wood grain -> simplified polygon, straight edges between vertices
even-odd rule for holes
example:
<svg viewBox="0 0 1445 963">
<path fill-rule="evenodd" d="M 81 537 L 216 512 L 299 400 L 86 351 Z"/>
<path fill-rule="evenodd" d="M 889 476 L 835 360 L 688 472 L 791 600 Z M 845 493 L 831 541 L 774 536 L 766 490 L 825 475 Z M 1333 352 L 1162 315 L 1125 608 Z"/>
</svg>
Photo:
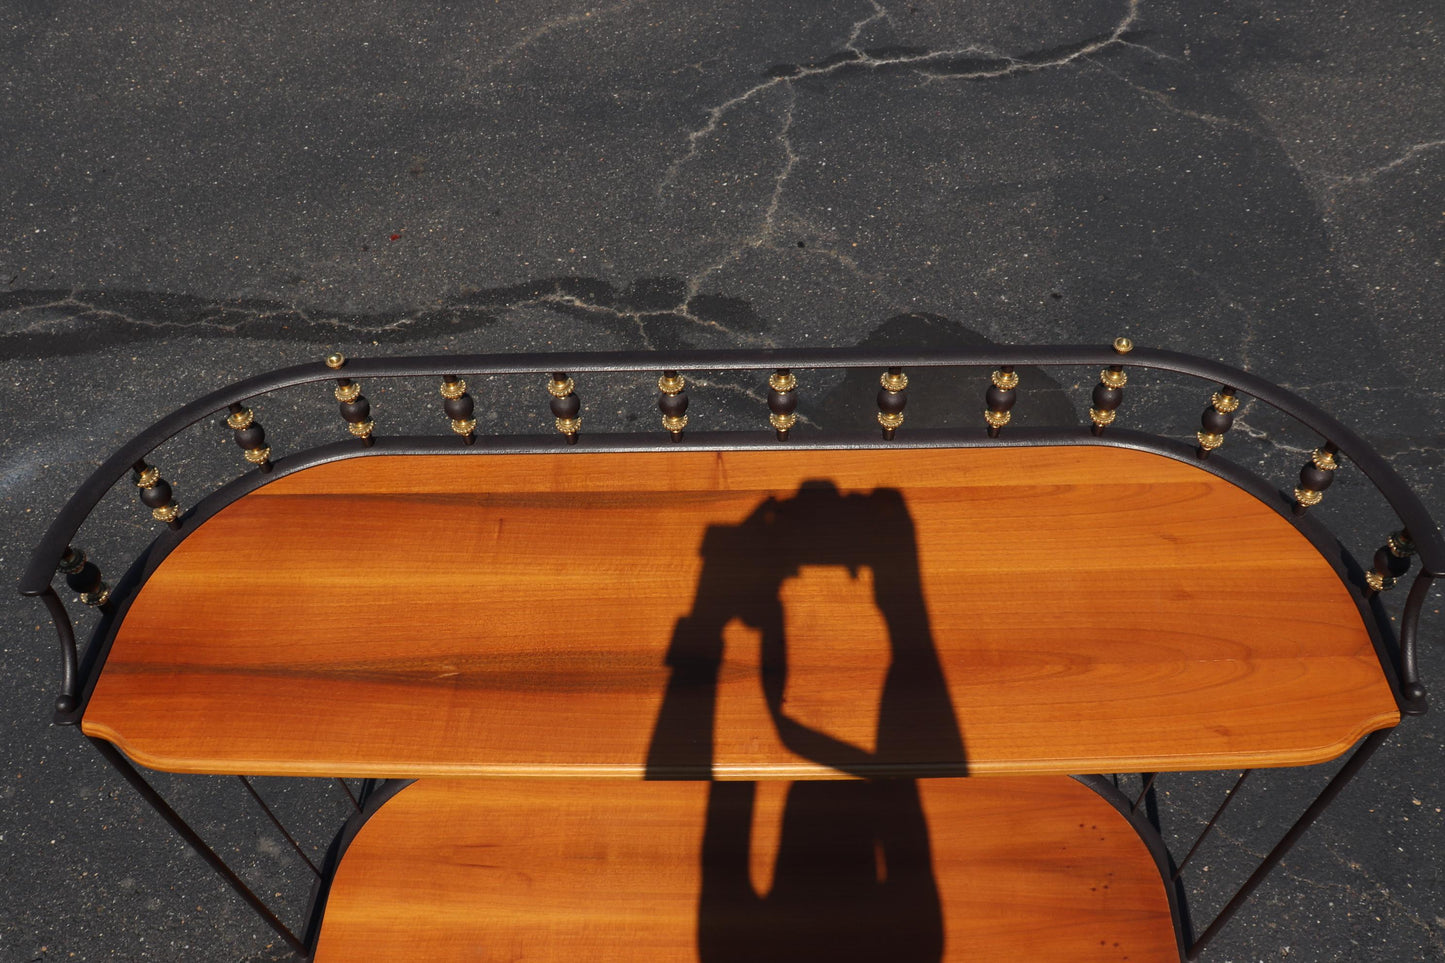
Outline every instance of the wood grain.
<svg viewBox="0 0 1445 963">
<path fill-rule="evenodd" d="M 366 823 L 340 862 L 320 930 L 316 961 L 427 960 L 631 961 L 758 960 L 1036 961 L 1178 963 L 1179 953 L 1163 882 L 1146 847 L 1120 814 L 1086 787 L 1064 776 L 870 783 L 860 782 L 792 784 L 787 801 L 781 832 L 748 799 L 749 784 L 640 783 L 588 780 L 419 780 L 390 800 Z M 750 881 L 747 863 L 772 862 L 762 886 Z"/>
<path fill-rule="evenodd" d="M 366 457 L 318 466 L 271 483 L 210 518 L 159 566 L 126 615 L 82 725 L 152 768 L 194 772 L 364 776 L 586 774 L 635 776 L 664 756 L 686 773 L 731 778 L 834 776 L 850 751 L 860 771 L 914 774 L 1108 772 L 1305 764 L 1334 757 L 1368 731 L 1396 724 L 1399 716 L 1358 611 L 1332 569 L 1291 526 L 1249 495 L 1194 467 L 1148 453 L 1097 447 L 944 450 L 610 453 Z M 783 737 L 760 684 L 772 599 L 783 599 L 787 717 L 837 748 L 805 753 Z M 820 508 L 803 521 L 769 527 L 767 498 L 785 515 L 804 482 L 830 481 L 847 511 Z M 668 689 L 706 659 L 711 639 L 715 682 Z M 653 733 L 667 691 L 690 722 Z M 953 746 L 921 734 L 953 728 Z"/>
</svg>

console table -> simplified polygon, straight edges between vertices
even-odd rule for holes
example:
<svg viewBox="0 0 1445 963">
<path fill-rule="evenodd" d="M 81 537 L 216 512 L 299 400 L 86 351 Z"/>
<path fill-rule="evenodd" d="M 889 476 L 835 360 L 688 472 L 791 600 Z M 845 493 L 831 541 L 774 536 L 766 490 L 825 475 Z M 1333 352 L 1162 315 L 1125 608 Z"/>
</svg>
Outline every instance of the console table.
<svg viewBox="0 0 1445 963">
<path fill-rule="evenodd" d="M 344 359 L 286 369 L 217 390 L 147 430 L 103 464 L 56 518 L 21 582 L 55 617 L 64 672 L 56 719 L 77 726 L 306 959 L 913 959 L 1192 960 L 1402 718 L 1426 709 L 1415 657 L 1421 604 L 1445 564 L 1445 545 L 1423 505 L 1364 440 L 1323 412 L 1249 373 L 1120 340 L 1113 345 L 928 353 L 838 351 Z M 336 839 L 305 927 L 282 924 L 131 765 L 175 772 L 363 778 L 372 791 Z M 1139 803 L 1096 774 L 1299 766 L 1333 759 L 1354 749 L 1351 759 L 1209 927 L 1193 932 L 1178 879 L 1193 852 L 1170 854 Z M 1243 399 L 1275 407 L 1320 435 L 1320 445 L 1283 492 L 1219 452 Z M 73 544 L 85 518 L 126 471 L 162 531 L 114 586 Z M 184 507 L 150 454 L 163 441 L 220 412 L 251 469 Z M 331 381 L 347 439 L 275 458 L 253 405 L 280 388 Z M 1401 518 L 1367 565 L 1358 565 L 1312 509 L 1344 465 L 1361 471 Z M 799 373 L 854 367 L 880 372 L 876 424 L 833 434 L 798 426 Z M 1123 426 L 1130 369 L 1169 372 L 1209 383 L 1198 431 L 1185 442 Z M 688 371 L 754 371 L 768 393 L 757 431 L 700 431 L 688 422 Z M 583 429 L 584 380 L 620 372 L 657 376 L 661 431 L 593 434 Z M 1011 410 L 1034 365 L 1098 368 L 1085 427 L 1012 425 Z M 480 435 L 466 377 L 539 377 L 555 434 Z M 907 382 L 942 367 L 983 367 L 976 429 L 905 427 Z M 361 391 L 370 378 L 440 378 L 442 436 L 386 436 Z M 50 577 L 57 568 L 103 619 L 83 655 Z M 1421 558 L 1395 632 L 1380 596 L 1408 573 Z"/>
</svg>

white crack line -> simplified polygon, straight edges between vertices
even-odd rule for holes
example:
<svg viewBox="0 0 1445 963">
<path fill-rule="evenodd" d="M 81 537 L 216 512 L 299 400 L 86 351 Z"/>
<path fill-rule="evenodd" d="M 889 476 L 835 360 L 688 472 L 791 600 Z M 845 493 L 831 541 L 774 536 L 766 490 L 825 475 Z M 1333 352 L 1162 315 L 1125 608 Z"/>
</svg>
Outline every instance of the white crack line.
<svg viewBox="0 0 1445 963">
<path fill-rule="evenodd" d="M 1378 392 L 1398 392 L 1420 394 L 1427 396 L 1440 397 L 1444 392 L 1418 388 L 1409 384 L 1386 385 L 1373 385 L 1345 379 L 1340 379 L 1298 384 L 1280 382 L 1277 386 L 1301 394 L 1328 388 L 1345 387 L 1367 393 Z"/>
<path fill-rule="evenodd" d="M 709 109 L 703 124 L 687 134 L 687 150 L 669 165 L 655 192 L 659 202 L 676 182 L 682 169 L 699 156 L 704 142 L 716 132 L 731 111 L 780 86 L 789 93 L 777 138 L 784 152 L 784 166 L 774 180 L 773 190 L 758 229 L 740 241 L 724 256 L 690 277 L 687 283 L 689 299 L 697 295 L 708 278 L 742 257 L 747 251 L 767 246 L 774 236 L 786 182 L 800 159 L 789 137 L 794 126 L 797 98 L 794 81 L 833 74 L 851 66 L 872 70 L 890 67 L 913 67 L 926 83 L 950 80 L 988 79 L 1063 66 L 1093 55 L 1117 44 L 1139 45 L 1126 42 L 1124 37 L 1137 22 L 1142 0 L 1129 0 L 1124 16 L 1108 34 L 1065 55 L 1045 61 L 1031 61 L 1001 55 L 976 45 L 893 57 L 874 57 L 857 46 L 864 31 L 873 24 L 892 18 L 888 10 L 875 0 L 869 0 L 872 14 L 852 24 L 840 50 L 855 55 L 820 66 L 799 66 L 791 73 L 770 78 Z M 992 69 L 942 75 L 916 69 L 963 55 L 980 55 L 1004 62 L 1004 66 Z M 838 252 L 816 251 L 812 254 L 825 254 L 868 279 L 853 258 Z"/>
<path fill-rule="evenodd" d="M 563 307 L 606 314 L 618 319 L 632 322 L 636 327 L 643 344 L 649 351 L 655 347 L 646 330 L 644 318 L 648 316 L 672 315 L 699 327 L 711 328 L 741 343 L 750 342 L 769 347 L 776 346 L 770 338 L 748 332 L 738 332 L 714 320 L 699 317 L 692 313 L 689 306 L 692 295 L 682 302 L 669 307 L 646 311 L 623 311 L 613 307 L 594 303 L 573 295 L 556 292 L 494 306 L 495 310 L 510 311 L 530 306 L 538 306 L 555 309 Z"/>
<path fill-rule="evenodd" d="M 1445 941 L 1439 929 L 1433 927 L 1408 904 L 1391 892 L 1389 888 L 1362 864 L 1339 853 L 1331 843 L 1327 836 L 1319 841 L 1319 845 L 1344 868 L 1356 873 L 1372 886 L 1377 894 L 1394 907 L 1402 915 L 1423 930 L 1437 949 L 1445 950 Z M 1347 883 L 1334 884 L 1351 890 Z"/>
<path fill-rule="evenodd" d="M 777 86 L 792 87 L 792 81 L 804 76 L 815 76 L 833 72 L 845 63 L 859 63 L 869 59 L 866 54 L 855 46 L 863 31 L 874 23 L 891 18 L 891 14 L 875 0 L 869 0 L 874 12 L 869 16 L 853 24 L 842 48 L 856 54 L 859 59 L 846 61 L 823 68 L 801 68 L 799 73 L 785 77 L 773 77 L 708 110 L 704 124 L 687 135 L 688 148 L 686 153 L 669 165 L 655 193 L 660 200 L 668 187 L 673 186 L 681 169 L 698 156 L 700 143 L 716 132 L 724 116 L 734 108 L 748 102 L 763 92 Z"/>
<path fill-rule="evenodd" d="M 689 384 L 696 386 L 730 391 L 766 406 L 767 398 L 760 390 L 754 390 L 735 383 L 713 381 L 689 375 Z M 812 426 L 816 425 L 805 415 L 798 411 L 797 416 L 797 423 Z"/>
<path fill-rule="evenodd" d="M 642 315 L 651 312 L 621 311 L 615 308 L 590 302 L 576 296 L 554 293 L 504 305 L 504 309 L 509 310 L 530 305 L 539 305 L 549 307 L 566 307 L 580 310 L 603 313 L 624 321 L 631 321 L 636 327 L 643 347 L 653 351 L 654 346 L 645 328 Z"/>
<path fill-rule="evenodd" d="M 1124 85 L 1156 101 L 1166 110 L 1198 121 L 1212 127 L 1239 130 L 1254 136 L 1259 136 L 1259 131 L 1251 125 L 1231 118 L 1195 111 L 1178 105 L 1168 93 L 1135 83 L 1117 71 L 1098 61 L 1092 61 L 1092 66 L 1107 73 Z"/>
<path fill-rule="evenodd" d="M 853 257 L 838 250 L 814 247 L 800 248 L 784 245 L 768 245 L 769 249 L 784 253 L 806 257 L 815 257 L 834 261 L 866 281 L 875 283 L 883 279 L 883 274 L 865 271 Z"/>
<path fill-rule="evenodd" d="M 399 331 L 414 325 L 418 320 L 417 311 L 411 311 L 393 321 L 371 325 L 358 324 L 330 315 L 315 317 L 308 311 L 293 305 L 266 310 L 216 302 L 200 308 L 190 317 L 182 321 L 160 321 L 148 319 L 88 302 L 75 290 L 67 297 L 47 303 L 28 305 L 15 309 L 17 313 L 45 311 L 65 311 L 65 321 L 86 320 L 110 320 L 157 331 L 172 330 L 183 333 L 203 329 L 234 334 L 247 322 L 282 319 L 299 326 L 324 327 L 363 334 Z M 15 331 L 0 333 L 37 334 L 46 333 L 51 321 L 37 321 Z M 238 320 L 223 322 L 216 318 L 225 315 L 239 316 Z"/>
<path fill-rule="evenodd" d="M 851 51 L 864 56 L 863 51 L 856 46 L 864 30 L 876 23 L 886 20 L 892 22 L 892 14 L 876 0 L 869 0 L 870 5 L 873 9 L 873 14 L 855 23 L 844 43 L 843 49 Z"/>
<path fill-rule="evenodd" d="M 772 77 L 709 109 L 704 124 L 687 135 L 688 151 L 669 166 L 658 188 L 659 197 L 674 183 L 681 169 L 698 156 L 700 143 L 713 134 L 730 111 L 776 86 L 791 87 L 796 80 L 830 75 L 848 68 L 878 69 L 901 66 L 916 68 L 962 56 L 979 55 L 1006 62 L 1001 67 L 941 75 L 917 71 L 926 83 L 956 80 L 991 79 L 1065 66 L 1117 45 L 1140 46 L 1124 40 L 1125 36 L 1138 21 L 1142 0 L 1129 0 L 1124 16 L 1106 36 L 1057 58 L 1036 62 L 999 54 L 991 49 L 974 45 L 893 57 L 874 57 L 856 46 L 862 31 L 872 24 L 892 17 L 876 0 L 870 0 L 874 13 L 853 25 L 841 50 L 856 54 L 854 58 L 839 60 L 820 66 L 799 66 L 792 74 Z"/>
<path fill-rule="evenodd" d="M 1214 291 L 1217 299 L 1227 307 L 1239 314 L 1244 323 L 1244 328 L 1239 343 L 1239 365 L 1247 371 L 1252 367 L 1252 352 L 1257 336 L 1257 320 L 1248 307 L 1233 298 L 1214 274 L 1200 269 L 1191 264 L 1181 263 L 1181 267 L 1190 274 L 1209 285 Z M 1151 243 L 1158 247 L 1158 240 L 1151 237 Z"/>
<path fill-rule="evenodd" d="M 1263 442 L 1272 447 L 1283 451 L 1305 455 L 1313 455 L 1314 449 L 1297 447 L 1275 440 L 1269 432 L 1255 428 L 1241 418 L 1236 418 L 1233 423 L 1233 429 L 1242 432 L 1246 437 Z"/>
<path fill-rule="evenodd" d="M 1328 224 L 1334 225 L 1338 194 L 1348 188 L 1366 186 L 1388 173 L 1405 166 L 1422 154 L 1445 146 L 1445 139 L 1436 139 L 1412 145 L 1400 155 L 1384 164 L 1358 174 L 1348 175 L 1325 173 L 1316 173 L 1312 175 L 1322 182 L 1320 189 L 1322 196 L 1321 215 Z"/>
<path fill-rule="evenodd" d="M 1333 182 L 1333 190 L 1348 185 L 1369 184 L 1382 175 L 1406 165 L 1420 155 L 1445 146 L 1445 138 L 1414 144 L 1393 160 L 1359 174 L 1349 175 L 1323 174 L 1323 177 Z"/>
<path fill-rule="evenodd" d="M 1058 58 L 1041 61 L 1030 61 L 1007 55 L 999 55 L 975 46 L 950 51 L 936 52 L 910 57 L 879 59 L 868 58 L 866 65 L 871 68 L 891 66 L 896 64 L 915 65 L 967 54 L 981 54 L 993 56 L 1006 62 L 1004 67 L 959 73 L 941 74 L 918 71 L 928 84 L 956 80 L 992 79 L 1066 66 L 1079 60 L 1089 58 L 1113 46 L 1125 46 L 1157 53 L 1144 46 L 1127 41 L 1124 37 L 1138 21 L 1142 0 L 1129 0 L 1124 16 L 1106 36 Z"/>
<path fill-rule="evenodd" d="M 635 5 L 639 0 L 621 0 L 623 1 L 606 7 L 596 7 L 574 14 L 548 21 L 534 28 L 516 42 L 507 47 L 491 61 L 480 68 L 478 73 L 484 74 L 507 65 L 519 53 L 551 33 L 621 11 Z"/>
<path fill-rule="evenodd" d="M 772 78 L 727 101 L 708 110 L 707 119 L 703 126 L 688 134 L 688 150 L 684 155 L 670 164 L 662 179 L 656 192 L 659 201 L 667 189 L 675 184 L 677 176 L 681 169 L 699 155 L 699 144 L 717 130 L 723 116 L 735 107 L 747 102 L 760 93 L 782 83 L 783 78 Z"/>
<path fill-rule="evenodd" d="M 294 305 L 265 310 L 221 303 L 205 305 L 184 321 L 156 321 L 90 303 L 76 290 L 63 298 L 39 304 L 24 305 L 13 309 L 18 314 L 49 311 L 64 312 L 63 318 L 35 321 L 6 334 L 49 334 L 58 320 L 69 322 L 85 320 L 121 322 L 156 331 L 172 330 L 183 333 L 205 330 L 235 334 L 248 322 L 282 319 L 298 327 L 325 328 L 364 335 L 402 331 L 418 323 L 426 310 L 414 309 L 389 322 L 368 325 L 345 320 L 335 315 L 318 314 Z M 770 347 L 776 344 L 765 336 L 736 331 L 714 320 L 698 317 L 689 308 L 690 297 L 679 304 L 646 311 L 626 311 L 555 291 L 503 304 L 485 305 L 488 310 L 507 312 L 530 305 L 554 309 L 567 308 L 603 313 L 635 325 L 643 348 L 652 350 L 655 346 L 646 328 L 646 317 L 672 315 L 694 325 L 715 330 L 740 343 L 750 342 Z M 216 318 L 228 315 L 240 317 L 227 323 Z"/>
<path fill-rule="evenodd" d="M 796 105 L 796 91 L 789 86 L 787 105 L 782 118 L 780 130 L 776 136 L 783 150 L 784 164 L 774 179 L 773 189 L 761 222 L 753 234 L 743 238 L 722 258 L 688 278 L 686 288 L 687 303 L 698 296 L 705 281 L 718 271 L 740 259 L 748 250 L 763 247 L 773 238 L 776 228 L 776 217 L 781 204 L 785 183 L 799 160 L 799 156 L 794 149 L 790 135 L 794 122 L 794 112 Z"/>
</svg>

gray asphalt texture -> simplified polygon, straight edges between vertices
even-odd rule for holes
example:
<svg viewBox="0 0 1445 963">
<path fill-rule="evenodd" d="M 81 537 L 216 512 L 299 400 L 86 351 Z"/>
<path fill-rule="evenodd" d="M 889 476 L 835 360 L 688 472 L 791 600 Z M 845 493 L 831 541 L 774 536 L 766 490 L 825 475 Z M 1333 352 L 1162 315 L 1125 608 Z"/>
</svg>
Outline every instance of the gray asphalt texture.
<svg viewBox="0 0 1445 963">
<path fill-rule="evenodd" d="M 96 463 L 151 421 L 218 384 L 339 349 L 351 355 L 568 349 L 1107 342 L 1119 335 L 1236 364 L 1295 390 L 1359 429 L 1441 515 L 1445 337 L 1436 305 L 1445 253 L 1445 86 L 1438 6 L 1422 2 L 1214 3 L 880 0 L 458 4 L 9 3 L 0 10 L 0 442 L 1 568 L 17 576 L 48 520 Z M 4 766 L 0 776 L 0 961 L 285 959 L 279 943 L 73 731 L 48 726 L 60 668 L 42 606 L 2 594 Z M 1445 764 L 1438 714 L 1409 720 L 1205 957 L 1220 961 L 1445 961 Z M 310 874 L 228 780 L 159 777 L 189 816 L 298 921 Z M 1259 778 L 1199 858 L 1188 886 L 1202 921 L 1326 777 L 1328 766 Z M 1228 440 L 1229 456 L 1288 487 L 1314 437 L 1251 405 Z M 209 423 L 157 456 L 184 499 L 240 468 L 225 431 Z M 1129 387 L 1126 420 L 1188 439 L 1206 397 L 1198 388 L 1140 375 Z M 113 575 L 154 531 L 125 490 L 116 492 L 80 540 Z M 1359 557 L 1368 559 L 1392 521 L 1346 469 L 1321 510 Z M 322 784 L 261 782 L 318 853 L 347 803 Z M 1163 776 L 1165 832 L 1178 840 L 1198 830 L 1232 776 Z M 973 422 L 983 383 L 946 376 L 911 388 L 910 425 Z M 336 431 L 332 403 L 303 393 L 262 416 L 277 450 Z M 583 395 L 598 430 L 656 418 L 647 386 L 618 384 Z M 737 375 L 697 387 L 691 415 L 758 420 L 760 389 Z M 480 414 L 484 429 L 546 424 L 540 387 L 498 388 Z M 371 395 L 380 422 L 437 425 L 433 384 Z M 856 414 L 841 376 L 803 387 L 805 425 L 837 426 Z M 1439 590 L 1426 606 L 1424 682 L 1445 693 Z M 1080 422 L 1095 371 L 1059 372 L 1053 416 Z"/>
</svg>

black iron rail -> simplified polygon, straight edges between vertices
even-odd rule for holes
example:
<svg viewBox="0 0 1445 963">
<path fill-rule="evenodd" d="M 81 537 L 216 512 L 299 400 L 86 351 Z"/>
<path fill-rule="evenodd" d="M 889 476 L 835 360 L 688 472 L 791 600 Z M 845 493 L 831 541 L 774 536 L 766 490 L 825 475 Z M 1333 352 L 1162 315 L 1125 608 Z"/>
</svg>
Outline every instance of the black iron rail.
<svg viewBox="0 0 1445 963">
<path fill-rule="evenodd" d="M 942 351 L 841 349 L 722 351 L 663 353 L 554 353 L 354 359 L 338 371 L 320 362 L 289 367 L 233 383 L 188 404 L 140 432 L 92 473 L 57 515 L 34 552 L 19 586 L 22 595 L 40 596 L 50 583 L 56 565 L 82 523 L 114 483 L 158 446 L 191 425 L 241 402 L 282 388 L 333 380 L 343 373 L 348 377 L 413 377 L 452 374 L 531 374 L 556 371 L 583 373 L 678 370 L 757 370 L 877 367 L 1040 366 L 1115 364 L 1179 373 L 1230 386 L 1289 415 L 1334 445 L 1370 479 L 1414 537 L 1423 570 L 1434 576 L 1445 576 L 1445 546 L 1426 508 L 1393 469 L 1362 437 L 1311 403 L 1259 377 L 1223 364 L 1176 352 L 1139 347 L 1122 356 L 1110 347 L 1075 345 Z"/>
<path fill-rule="evenodd" d="M 869 367 L 886 369 L 995 366 L 1006 373 L 1019 366 L 1104 365 L 1117 372 L 1123 366 L 1173 372 L 1221 385 L 1227 395 L 1247 394 L 1277 409 L 1322 436 L 1329 460 L 1337 453 L 1351 460 L 1389 503 L 1410 534 L 1422 564 L 1402 614 L 1399 661 L 1402 709 L 1415 715 L 1425 710 L 1425 691 L 1418 678 L 1416 652 L 1419 614 L 1434 578 L 1445 574 L 1445 545 L 1425 506 L 1393 469 L 1364 439 L 1316 406 L 1263 379 L 1236 368 L 1177 352 L 1140 348 L 1122 342 L 1113 346 L 1088 345 L 1013 347 L 945 351 L 833 349 L 789 350 L 738 350 L 665 353 L 615 352 L 400 357 L 346 360 L 338 358 L 280 369 L 222 387 L 180 408 L 139 433 L 97 468 L 61 509 L 33 553 L 19 586 L 22 595 L 43 597 L 56 625 L 66 679 L 57 706 L 59 715 L 73 714 L 77 677 L 74 633 L 67 613 L 50 586 L 58 562 L 65 556 L 77 531 L 108 491 L 130 470 L 141 471 L 152 450 L 192 425 L 221 412 L 242 412 L 242 402 L 287 387 L 354 378 L 519 374 L 713 370 L 771 371 Z M 795 445 L 803 440 L 778 431 L 779 439 Z M 363 444 L 374 445 L 368 421 Z M 173 512 L 168 520 L 173 528 L 180 524 Z M 1095 434 L 1102 429 L 1095 416 Z"/>
</svg>

